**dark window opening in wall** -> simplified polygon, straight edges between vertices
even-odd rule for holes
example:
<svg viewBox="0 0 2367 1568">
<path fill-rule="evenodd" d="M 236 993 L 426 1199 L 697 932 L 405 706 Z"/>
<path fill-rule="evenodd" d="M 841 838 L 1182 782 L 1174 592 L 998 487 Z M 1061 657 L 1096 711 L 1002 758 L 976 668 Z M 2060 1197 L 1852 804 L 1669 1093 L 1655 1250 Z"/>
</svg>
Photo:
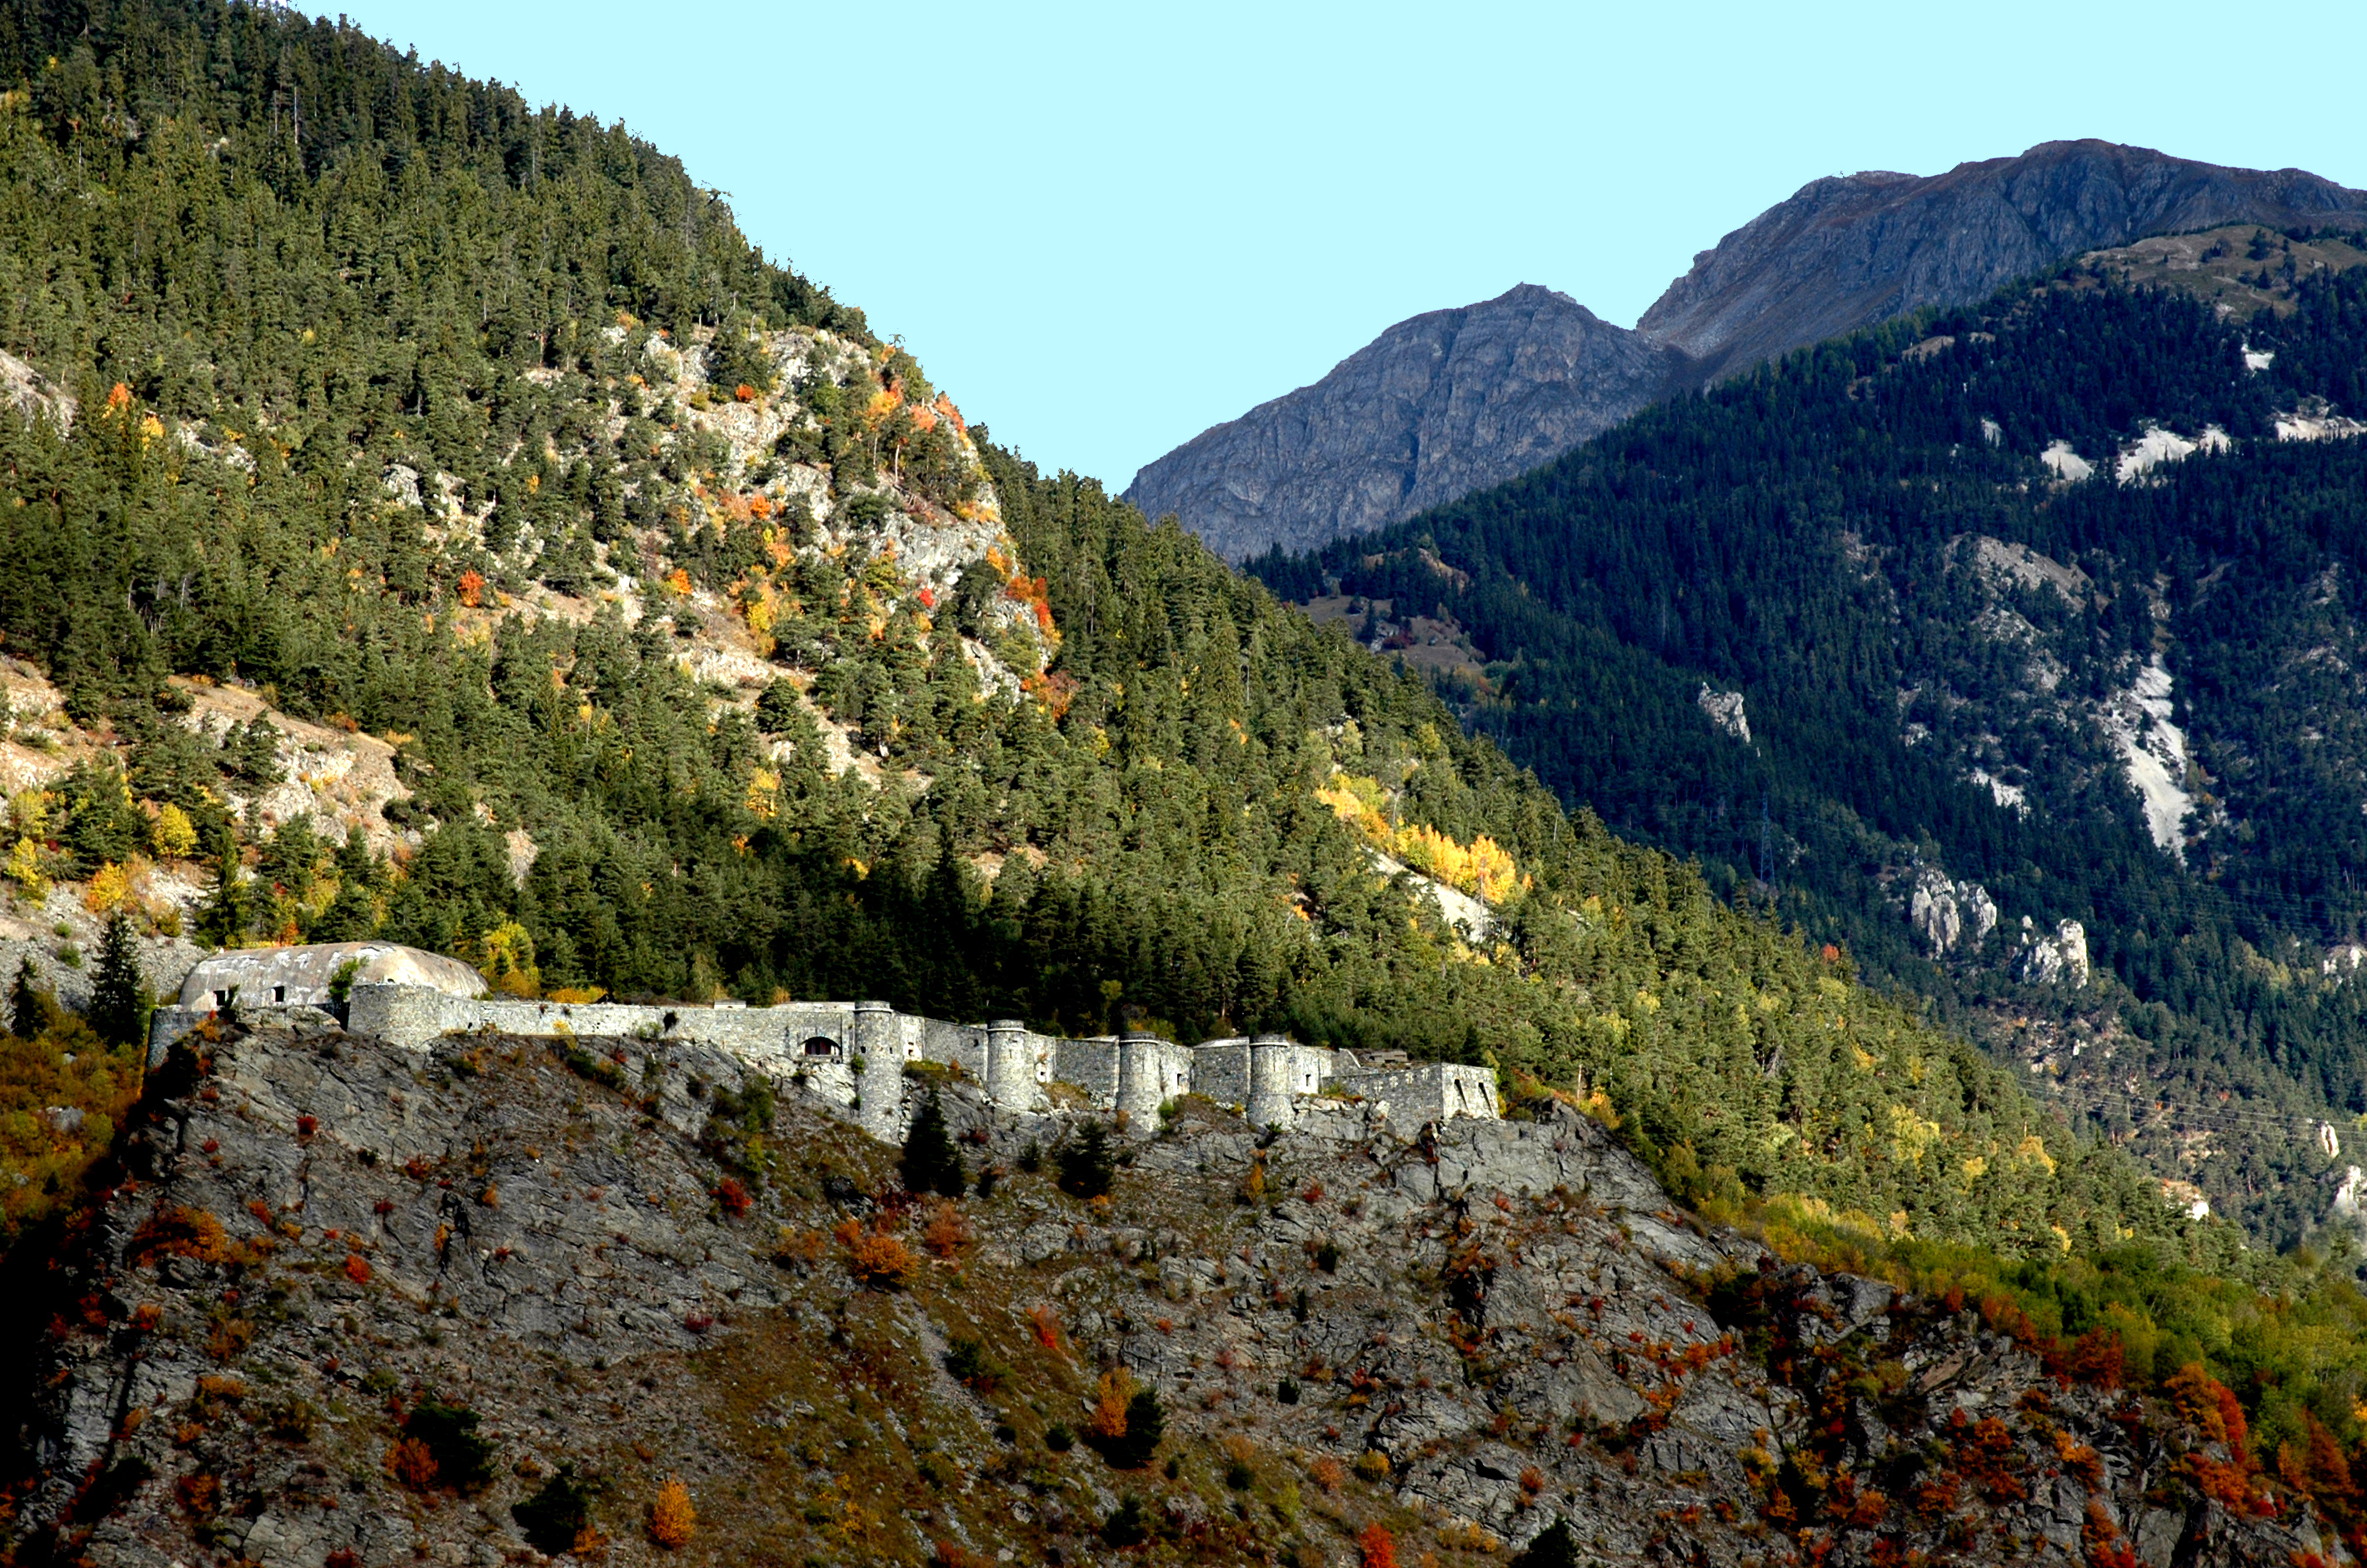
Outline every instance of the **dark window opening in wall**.
<svg viewBox="0 0 2367 1568">
<path fill-rule="evenodd" d="M 806 1057 L 816 1058 L 836 1057 L 839 1053 L 839 1042 L 826 1037 L 814 1037 L 807 1040 L 803 1044 L 802 1052 Z"/>
<path fill-rule="evenodd" d="M 211 993 L 215 1006 L 219 1007 L 228 1004 L 231 993 L 226 989 L 217 989 Z"/>
<path fill-rule="evenodd" d="M 287 988 L 284 984 L 273 987 L 272 999 L 274 1003 L 284 1003 L 287 999 Z"/>
</svg>

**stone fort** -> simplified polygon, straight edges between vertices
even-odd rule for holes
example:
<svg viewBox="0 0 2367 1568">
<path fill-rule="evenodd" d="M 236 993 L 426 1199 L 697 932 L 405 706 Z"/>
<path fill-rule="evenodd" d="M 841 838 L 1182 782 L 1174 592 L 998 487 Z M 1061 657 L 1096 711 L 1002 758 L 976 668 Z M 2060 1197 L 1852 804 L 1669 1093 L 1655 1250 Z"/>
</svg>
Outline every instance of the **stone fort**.
<svg viewBox="0 0 2367 1568">
<path fill-rule="evenodd" d="M 347 1030 L 421 1052 L 443 1038 L 484 1032 L 545 1038 L 585 1037 L 715 1049 L 841 1107 L 871 1136 L 892 1142 L 904 1134 L 906 1067 L 923 1062 L 962 1072 L 999 1108 L 1026 1113 L 1081 1108 L 1126 1114 L 1132 1126 L 1155 1127 L 1161 1105 L 1191 1093 L 1241 1110 L 1252 1126 L 1291 1127 L 1305 1099 L 1332 1094 L 1376 1103 L 1399 1125 L 1499 1115 L 1492 1072 L 1486 1067 L 1408 1062 L 1400 1051 L 1358 1052 L 1302 1044 L 1278 1034 L 1210 1040 L 1188 1047 L 1148 1032 L 1089 1038 L 1044 1036 L 1014 1019 L 964 1025 L 899 1012 L 884 1002 L 821 1002 L 773 1005 L 568 1003 L 486 995 L 482 977 L 462 961 L 389 943 L 360 942 L 226 951 L 198 962 L 172 1006 L 158 1009 L 152 1023 L 151 1060 L 202 1019 L 232 1006 L 247 1018 L 321 1010 L 340 1017 Z"/>
</svg>

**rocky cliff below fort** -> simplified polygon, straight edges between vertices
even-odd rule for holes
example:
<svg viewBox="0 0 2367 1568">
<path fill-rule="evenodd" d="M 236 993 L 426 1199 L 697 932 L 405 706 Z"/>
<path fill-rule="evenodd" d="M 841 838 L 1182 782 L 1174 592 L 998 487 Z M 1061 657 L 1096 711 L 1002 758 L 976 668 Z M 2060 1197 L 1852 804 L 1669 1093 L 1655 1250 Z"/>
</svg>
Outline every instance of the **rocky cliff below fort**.
<svg viewBox="0 0 2367 1568">
<path fill-rule="evenodd" d="M 1002 1114 L 955 1072 L 911 1074 L 908 1102 L 935 1094 L 974 1187 L 964 1199 L 917 1197 L 836 1108 L 711 1049 L 631 1040 L 476 1038 L 414 1053 L 316 1022 L 249 1030 L 214 1019 L 184 1038 L 152 1079 L 111 1195 L 15 1302 L 25 1346 L 10 1392 L 26 1461 L 12 1524 L 19 1559 L 147 1565 L 228 1559 L 289 1568 L 401 1561 L 492 1564 L 549 1554 L 725 1562 L 1108 1562 L 1134 1548 L 1208 1562 L 1482 1562 L 1562 1522 L 1578 1559 L 1755 1563 L 1796 1548 L 1838 1563 L 1908 1560 L 2286 1563 L 2341 1554 L 2313 1523 L 2255 1496 L 2209 1395 L 2143 1400 L 2037 1358 L 1961 1306 L 1778 1260 L 1755 1241 L 1686 1217 L 1598 1124 L 1565 1106 L 1526 1121 L 1399 1125 L 1353 1098 L 1326 1103 L 1278 1139 L 1198 1098 L 1115 1131 L 1113 1169 L 1080 1113 Z"/>
<path fill-rule="evenodd" d="M 1318 381 L 1205 432 L 1139 471 L 1127 495 L 1153 517 L 1171 512 L 1232 561 L 1278 546 L 1293 551 L 1371 530 L 1520 474 L 1665 396 L 1795 349 L 1921 308 L 1975 303 L 2006 283 L 2069 257 L 2152 235 L 2242 222 L 2285 229 L 2367 223 L 2367 195 L 2298 170 L 2256 171 L 2224 167 L 2099 141 L 2045 142 L 2019 156 L 1970 162 L 1934 176 L 1874 172 L 1815 180 L 1698 256 L 1630 331 L 1602 321 L 1567 297 L 1527 284 L 1493 301 L 1400 322 Z"/>
</svg>

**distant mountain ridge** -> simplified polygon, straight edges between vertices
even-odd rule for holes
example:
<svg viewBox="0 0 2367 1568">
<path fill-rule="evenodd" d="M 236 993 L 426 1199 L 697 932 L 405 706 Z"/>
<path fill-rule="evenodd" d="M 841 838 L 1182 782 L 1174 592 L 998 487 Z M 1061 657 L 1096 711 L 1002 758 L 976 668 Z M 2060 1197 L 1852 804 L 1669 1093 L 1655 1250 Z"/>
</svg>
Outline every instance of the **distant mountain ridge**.
<svg viewBox="0 0 2367 1568">
<path fill-rule="evenodd" d="M 1355 536 L 1517 475 L 1669 394 L 1786 351 L 1924 307 L 1972 304 L 2010 280 L 2080 253 L 2156 234 L 2243 222 L 2280 228 L 2367 222 L 2367 195 L 2300 170 L 2237 170 L 2094 140 L 2043 143 L 2018 156 L 1967 163 L 1932 177 L 1876 171 L 1816 180 L 1702 253 L 1630 331 L 1602 321 L 1564 294 L 1524 284 L 1494 300 L 1400 322 L 1319 381 L 1204 433 L 1139 471 L 1126 496 L 1154 517 L 1172 512 L 1230 560 Z"/>
</svg>

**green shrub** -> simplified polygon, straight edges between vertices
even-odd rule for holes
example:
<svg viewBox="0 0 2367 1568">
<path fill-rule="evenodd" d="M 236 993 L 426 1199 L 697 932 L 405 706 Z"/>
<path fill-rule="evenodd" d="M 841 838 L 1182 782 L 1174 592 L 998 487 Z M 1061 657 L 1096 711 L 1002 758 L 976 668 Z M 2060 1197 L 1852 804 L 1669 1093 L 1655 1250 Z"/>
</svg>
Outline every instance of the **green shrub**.
<svg viewBox="0 0 2367 1568">
<path fill-rule="evenodd" d="M 578 1477 L 572 1463 L 564 1463 L 531 1497 L 512 1506 L 511 1514 L 531 1546 L 547 1555 L 554 1556 L 570 1551 L 589 1522 L 589 1511 L 595 1487 Z"/>
<path fill-rule="evenodd" d="M 436 1482 L 466 1494 L 480 1490 L 492 1481 L 494 1444 L 477 1433 L 481 1417 L 469 1407 L 426 1400 L 413 1408 L 403 1426 L 406 1435 L 423 1443 L 435 1460 Z"/>
<path fill-rule="evenodd" d="M 980 1339 L 968 1336 L 955 1336 L 945 1358 L 945 1365 L 949 1376 L 980 1392 L 991 1392 L 1011 1376 L 1011 1369 L 991 1355 Z"/>
</svg>

